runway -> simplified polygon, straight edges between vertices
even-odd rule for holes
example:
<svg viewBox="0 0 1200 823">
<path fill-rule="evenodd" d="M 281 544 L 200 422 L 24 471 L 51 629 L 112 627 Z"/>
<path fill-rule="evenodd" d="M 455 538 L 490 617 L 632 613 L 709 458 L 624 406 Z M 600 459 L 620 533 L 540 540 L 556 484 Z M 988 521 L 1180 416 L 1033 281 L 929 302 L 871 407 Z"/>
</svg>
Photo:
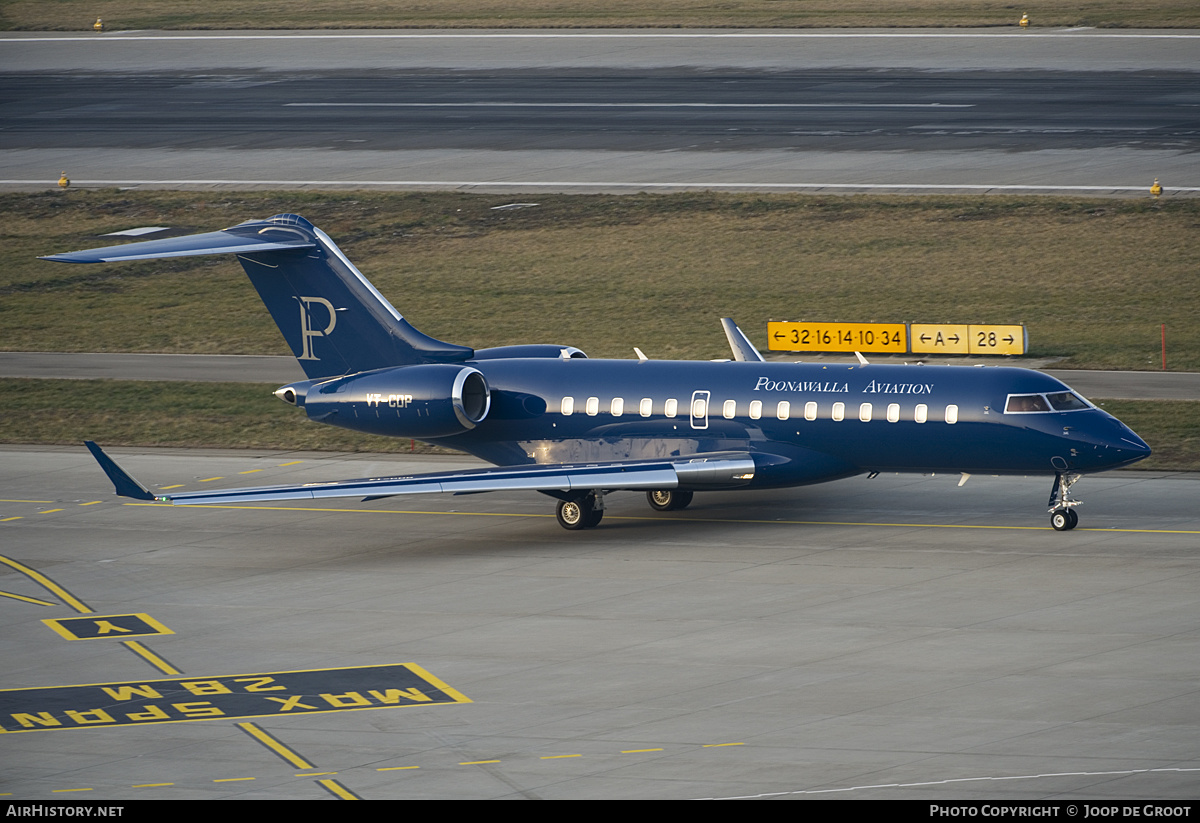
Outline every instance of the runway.
<svg viewBox="0 0 1200 823">
<path fill-rule="evenodd" d="M 1049 479 L 928 477 L 888 475 L 752 496 L 704 494 L 684 513 L 654 515 L 638 495 L 613 495 L 602 527 L 571 534 L 556 526 L 549 501 L 534 494 L 510 494 L 238 509 L 181 509 L 121 503 L 82 449 L 7 447 L 0 452 L 4 690 L 108 683 L 112 699 L 45 716 L 47 692 L 3 692 L 6 755 L 0 790 L 14 799 L 238 798 L 650 798 L 1193 799 L 1200 781 L 1197 593 L 1200 477 L 1185 474 L 1117 473 L 1084 478 L 1080 529 L 1057 534 L 1043 522 Z M 287 482 L 469 465 L 468 458 L 383 459 L 370 455 L 122 450 L 117 455 L 142 482 L 158 487 Z M 460 700 L 378 704 L 352 671 L 332 686 L 269 693 L 271 712 L 235 717 L 222 690 L 270 689 L 290 672 L 413 663 Z M 143 615 L 173 633 L 72 641 L 42 620 L 117 621 L 119 615 Z M 134 688 L 164 690 L 169 680 L 179 689 L 151 709 L 194 713 L 225 707 L 229 716 L 173 722 L 121 706 Z"/>
<path fill-rule="evenodd" d="M 42 189 L 66 170 L 76 186 L 148 186 L 162 188 L 443 188 L 494 191 L 671 191 L 698 188 L 775 191 L 1012 192 L 1130 195 L 1161 177 L 1170 197 L 1200 193 L 1195 153 L 1200 127 L 1195 79 L 1200 37 L 1189 33 L 1067 31 L 979 32 L 461 32 L 116 34 L 99 36 L 17 34 L 0 39 L 0 65 L 5 91 L 0 101 L 0 187 Z"/>
</svg>

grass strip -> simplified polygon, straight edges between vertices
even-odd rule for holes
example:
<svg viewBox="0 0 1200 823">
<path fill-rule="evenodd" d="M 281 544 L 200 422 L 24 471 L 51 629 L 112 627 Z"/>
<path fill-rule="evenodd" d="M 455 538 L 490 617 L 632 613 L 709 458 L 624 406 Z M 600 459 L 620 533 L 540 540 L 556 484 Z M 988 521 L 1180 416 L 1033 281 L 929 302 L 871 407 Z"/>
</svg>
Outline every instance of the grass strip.
<svg viewBox="0 0 1200 823">
<path fill-rule="evenodd" d="M 629 357 L 635 345 L 656 359 L 709 359 L 729 356 L 718 318 L 731 315 L 764 351 L 767 320 L 838 322 L 1025 323 L 1033 357 L 1061 357 L 1064 368 L 1159 369 L 1162 324 L 1166 325 L 1168 368 L 1200 371 L 1200 245 L 1195 241 L 1200 199 L 1087 199 L 993 196 L 842 196 L 711 193 L 612 195 L 538 195 L 538 207 L 494 212 L 512 197 L 458 193 L 298 192 L 127 192 L 103 190 L 0 195 L 0 350 L 288 354 L 282 338 L 236 262 L 226 258 L 192 258 L 83 266 L 45 263 L 36 256 L 112 243 L 105 233 L 142 226 L 164 225 L 200 232 L 280 212 L 299 212 L 327 231 L 381 292 L 419 329 L 436 337 L 477 348 L 527 342 L 577 345 L 593 357 Z"/>
<path fill-rule="evenodd" d="M 299 0 L 283 4 L 244 0 L 67 0 L 8 0 L 0 6 L 0 27 L 9 30 L 90 30 L 97 16 L 104 18 L 109 30 L 152 29 L 212 29 L 535 28 L 702 27 L 707 28 L 908 27 L 1015 26 L 1026 10 L 1033 26 L 1077 26 L 1149 28 L 1200 27 L 1200 9 L 1193 0 L 1155 0 L 1133 4 L 1120 0 L 1044 0 L 1028 8 L 1001 0 L 737 0 L 715 3 L 705 0 L 596 0 L 584 4 L 570 0 L 441 0 L 421 4 L 396 0 L 344 0 L 338 4 Z"/>
</svg>

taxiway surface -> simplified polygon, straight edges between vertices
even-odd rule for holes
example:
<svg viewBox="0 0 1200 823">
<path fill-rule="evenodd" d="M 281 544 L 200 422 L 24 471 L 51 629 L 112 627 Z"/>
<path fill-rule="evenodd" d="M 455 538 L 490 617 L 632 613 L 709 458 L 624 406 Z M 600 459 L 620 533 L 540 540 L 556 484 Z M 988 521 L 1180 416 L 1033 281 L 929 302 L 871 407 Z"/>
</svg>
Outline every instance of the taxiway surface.
<svg viewBox="0 0 1200 823">
<path fill-rule="evenodd" d="M 14 799 L 125 798 L 675 798 L 740 797 L 1189 799 L 1200 786 L 1200 555 L 1200 476 L 1117 472 L 1081 481 L 1081 527 L 1059 534 L 1044 524 L 1049 479 L 928 477 L 887 475 L 757 495 L 701 494 L 689 511 L 653 514 L 639 495 L 613 495 L 602 526 L 580 534 L 560 530 L 545 497 L 518 493 L 318 505 L 185 509 L 121 502 L 82 448 L 6 447 L 0 451 L 0 596 L 5 690 L 169 678 L 162 663 L 188 682 L 171 705 L 223 705 L 220 690 L 274 682 L 244 678 L 288 671 L 414 663 L 469 701 L 311 714 L 304 706 L 371 702 L 373 693 L 345 681 L 276 699 L 267 715 L 153 724 L 151 710 L 127 711 L 117 689 L 101 709 L 137 718 L 114 728 L 82 702 L 73 717 L 26 698 L 26 728 L 8 711 L 1 790 Z M 372 475 L 468 465 L 470 460 L 280 453 L 120 450 L 117 457 L 147 485 L 200 487 Z M 146 615 L 175 633 L 138 637 L 142 652 L 112 637 L 70 641 L 42 621 L 86 616 Z"/>
</svg>

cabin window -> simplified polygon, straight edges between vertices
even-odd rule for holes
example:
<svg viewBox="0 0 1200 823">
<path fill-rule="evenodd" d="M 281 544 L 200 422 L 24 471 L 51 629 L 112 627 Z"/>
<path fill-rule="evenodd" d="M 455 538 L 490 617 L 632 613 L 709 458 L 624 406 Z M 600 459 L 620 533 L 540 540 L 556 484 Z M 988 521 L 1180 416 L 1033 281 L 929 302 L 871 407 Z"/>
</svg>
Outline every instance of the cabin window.
<svg viewBox="0 0 1200 823">
<path fill-rule="evenodd" d="M 777 418 L 781 420 L 787 420 L 790 415 L 790 401 L 779 401 L 777 408 Z"/>
<path fill-rule="evenodd" d="M 926 404 L 919 404 L 915 407 L 914 416 L 915 423 L 925 423 L 928 418 L 928 408 Z"/>
<path fill-rule="evenodd" d="M 886 418 L 888 422 L 893 423 L 898 422 L 900 415 L 900 408 L 899 404 L 888 404 Z"/>
<path fill-rule="evenodd" d="M 750 402 L 749 413 L 749 417 L 752 419 L 757 420 L 761 418 L 762 406 L 762 402 L 758 400 L 755 400 Z"/>
<path fill-rule="evenodd" d="M 561 403 L 561 414 L 565 416 L 570 416 L 573 412 L 573 406 L 574 402 L 573 397 L 567 396 L 569 397 L 563 397 Z"/>
<path fill-rule="evenodd" d="M 651 417 L 653 404 L 651 398 L 643 398 L 640 403 L 640 415 L 645 418 Z"/>
<path fill-rule="evenodd" d="M 736 415 L 736 401 L 732 400 L 726 400 L 723 405 L 723 416 L 727 419 L 733 419 Z"/>
<path fill-rule="evenodd" d="M 610 412 L 613 417 L 620 417 L 623 413 L 623 398 L 617 397 L 611 401 Z"/>
<path fill-rule="evenodd" d="M 705 399 L 701 398 L 694 398 L 691 407 L 691 414 L 693 418 L 703 418 L 707 416 L 707 403 Z"/>
<path fill-rule="evenodd" d="M 817 403 L 813 401 L 810 401 L 805 404 L 804 416 L 807 421 L 814 421 L 817 416 Z"/>
<path fill-rule="evenodd" d="M 947 405 L 945 413 L 945 421 L 949 424 L 953 424 L 958 422 L 958 417 L 959 409 L 957 405 Z"/>
<path fill-rule="evenodd" d="M 598 414 L 599 406 L 599 401 L 597 397 L 589 397 L 586 402 L 585 409 L 587 415 L 591 416 L 595 416 Z"/>
<path fill-rule="evenodd" d="M 832 407 L 832 420 L 841 422 L 844 418 L 845 406 L 843 402 L 835 402 Z"/>
<path fill-rule="evenodd" d="M 870 422 L 872 418 L 872 403 L 864 403 L 860 405 L 859 416 L 860 421 L 865 422 Z"/>
<path fill-rule="evenodd" d="M 664 415 L 669 418 L 674 418 L 677 414 L 677 409 L 678 403 L 676 399 L 667 399 L 664 405 Z"/>
</svg>

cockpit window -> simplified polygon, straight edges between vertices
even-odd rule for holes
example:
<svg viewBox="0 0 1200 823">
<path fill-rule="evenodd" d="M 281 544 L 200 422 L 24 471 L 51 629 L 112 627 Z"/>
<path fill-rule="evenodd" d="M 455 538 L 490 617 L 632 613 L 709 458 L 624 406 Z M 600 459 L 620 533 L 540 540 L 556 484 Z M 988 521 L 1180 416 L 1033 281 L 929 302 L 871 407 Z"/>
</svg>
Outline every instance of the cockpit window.
<svg viewBox="0 0 1200 823">
<path fill-rule="evenodd" d="M 1061 393 L 1048 394 L 1047 398 L 1055 411 L 1070 411 L 1088 408 L 1086 402 L 1073 392 L 1059 392 Z"/>
<path fill-rule="evenodd" d="M 1047 412 L 1051 410 L 1045 398 L 1039 394 L 1025 394 L 1021 395 L 1009 395 L 1005 411 L 1007 413 Z"/>
<path fill-rule="evenodd" d="M 1019 394 L 1009 395 L 1007 401 L 1005 409 L 1005 413 L 1044 413 L 1054 411 L 1070 411 L 1081 410 L 1089 408 L 1089 404 L 1075 393 L 1070 391 L 1043 394 Z"/>
</svg>

